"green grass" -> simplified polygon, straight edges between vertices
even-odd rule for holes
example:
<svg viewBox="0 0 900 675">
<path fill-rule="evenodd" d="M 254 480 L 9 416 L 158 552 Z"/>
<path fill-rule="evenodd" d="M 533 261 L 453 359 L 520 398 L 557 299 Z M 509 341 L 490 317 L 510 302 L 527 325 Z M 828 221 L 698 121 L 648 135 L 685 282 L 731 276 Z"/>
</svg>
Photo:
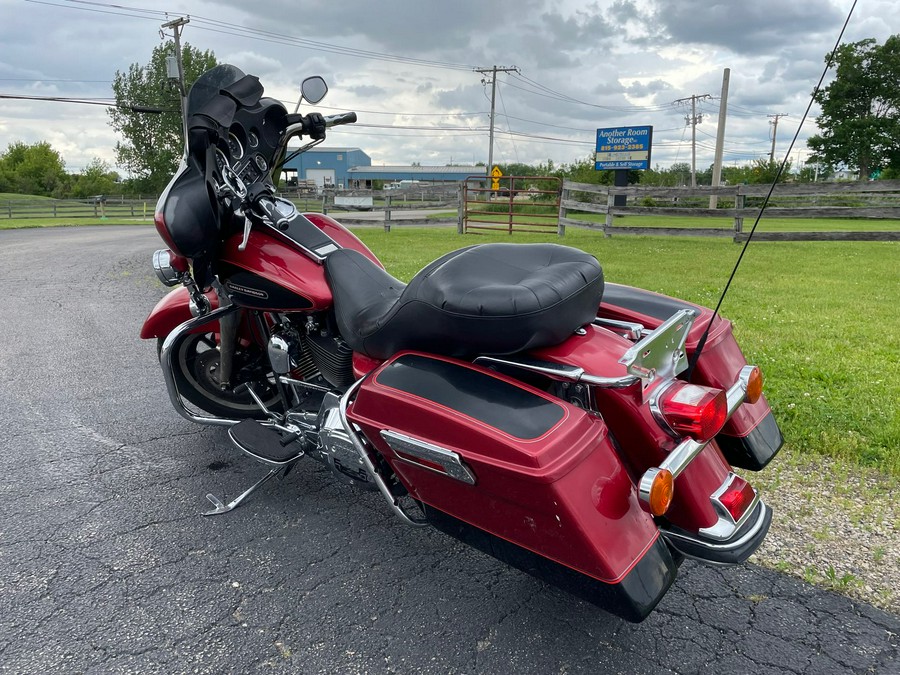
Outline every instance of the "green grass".
<svg viewBox="0 0 900 675">
<path fill-rule="evenodd" d="M 52 200 L 51 197 L 32 195 L 26 195 L 15 193 L 8 193 L 0 192 L 0 201 L 29 201 Z"/>
<path fill-rule="evenodd" d="M 48 227 L 64 227 L 94 225 L 143 225 L 152 224 L 152 214 L 146 218 L 112 215 L 106 218 L 60 216 L 55 218 L 51 217 L 10 219 L 3 219 L 0 212 L 0 230 L 9 229 L 43 228 Z"/>
<path fill-rule="evenodd" d="M 739 342 L 749 361 L 759 364 L 766 377 L 766 394 L 786 437 L 786 452 L 798 457 L 819 454 L 900 476 L 900 318 L 897 307 L 900 296 L 900 242 L 759 242 L 750 246 L 721 312 L 732 321 Z M 392 274 L 405 280 L 437 256 L 461 246 L 490 241 L 522 242 L 557 241 L 589 251 L 601 261 L 607 281 L 638 286 L 714 307 L 741 249 L 729 240 L 670 237 L 604 237 L 598 233 L 570 229 L 562 241 L 549 234 L 491 234 L 461 237 L 451 228 L 395 229 L 389 234 L 377 229 L 358 229 L 357 234 L 372 248 Z"/>
</svg>

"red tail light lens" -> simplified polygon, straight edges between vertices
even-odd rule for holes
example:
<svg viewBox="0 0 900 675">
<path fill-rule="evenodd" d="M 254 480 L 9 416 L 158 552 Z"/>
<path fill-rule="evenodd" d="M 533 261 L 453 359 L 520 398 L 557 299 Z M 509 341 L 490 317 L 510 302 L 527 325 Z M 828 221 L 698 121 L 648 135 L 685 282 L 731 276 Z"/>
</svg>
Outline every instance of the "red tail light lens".
<svg viewBox="0 0 900 675">
<path fill-rule="evenodd" d="M 728 417 L 726 393 L 722 390 L 679 382 L 675 382 L 659 396 L 656 405 L 665 422 L 676 432 L 702 442 L 712 439 L 722 428 Z"/>
<path fill-rule="evenodd" d="M 738 476 L 734 475 L 731 481 L 721 494 L 717 495 L 717 499 L 733 518 L 735 522 L 739 521 L 753 501 L 756 495 L 754 488 L 746 481 Z"/>
</svg>

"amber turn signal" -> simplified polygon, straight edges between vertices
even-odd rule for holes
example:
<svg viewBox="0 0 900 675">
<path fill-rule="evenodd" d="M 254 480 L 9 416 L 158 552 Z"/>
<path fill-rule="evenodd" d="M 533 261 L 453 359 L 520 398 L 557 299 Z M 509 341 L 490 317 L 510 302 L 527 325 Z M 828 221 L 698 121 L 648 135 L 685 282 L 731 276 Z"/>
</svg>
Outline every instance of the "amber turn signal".
<svg viewBox="0 0 900 675">
<path fill-rule="evenodd" d="M 757 402 L 762 395 L 763 385 L 763 378 L 760 368 L 754 366 L 748 378 L 747 387 L 745 394 L 745 401 L 752 404 Z"/>
<path fill-rule="evenodd" d="M 653 467 L 647 470 L 642 477 L 639 486 L 639 495 L 645 510 L 649 511 L 653 516 L 662 516 L 667 512 L 674 496 L 674 478 L 670 470 Z"/>
</svg>

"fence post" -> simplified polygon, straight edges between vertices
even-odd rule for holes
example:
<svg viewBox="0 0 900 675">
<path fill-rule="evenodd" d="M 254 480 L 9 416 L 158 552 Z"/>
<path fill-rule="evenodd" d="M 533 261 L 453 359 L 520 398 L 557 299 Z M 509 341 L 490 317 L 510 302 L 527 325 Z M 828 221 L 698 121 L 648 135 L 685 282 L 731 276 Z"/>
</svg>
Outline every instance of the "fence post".
<svg viewBox="0 0 900 675">
<path fill-rule="evenodd" d="M 561 190 L 561 194 L 559 210 L 558 231 L 558 237 L 565 237 L 565 225 L 563 221 L 568 216 L 568 210 L 565 206 L 565 202 L 568 198 L 568 190 L 564 181 Z"/>
<path fill-rule="evenodd" d="M 741 213 L 745 206 L 745 195 L 741 193 L 741 188 L 738 187 L 735 197 L 734 237 L 736 244 L 739 240 L 739 236 L 742 232 L 743 228 L 743 218 Z"/>
<path fill-rule="evenodd" d="M 460 235 L 464 234 L 465 228 L 465 222 L 464 218 L 465 210 L 466 188 L 466 182 L 464 181 L 457 187 L 458 209 L 458 224 L 457 231 Z"/>
<path fill-rule="evenodd" d="M 612 237 L 613 221 L 613 215 L 612 210 L 615 203 L 615 194 L 607 187 L 607 210 L 604 228 L 604 233 L 605 237 Z"/>
<path fill-rule="evenodd" d="M 8 216 L 11 220 L 12 218 L 12 202 L 11 200 L 7 200 L 7 206 Z"/>
<path fill-rule="evenodd" d="M 391 203 L 392 199 L 390 195 L 385 198 L 385 207 L 384 232 L 390 232 L 391 226 Z"/>
</svg>

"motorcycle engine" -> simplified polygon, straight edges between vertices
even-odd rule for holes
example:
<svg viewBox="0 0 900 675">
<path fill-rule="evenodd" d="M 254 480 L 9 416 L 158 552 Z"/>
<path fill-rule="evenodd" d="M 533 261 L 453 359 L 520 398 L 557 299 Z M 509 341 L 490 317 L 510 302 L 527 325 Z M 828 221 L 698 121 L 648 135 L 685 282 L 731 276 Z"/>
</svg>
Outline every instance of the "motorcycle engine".
<svg viewBox="0 0 900 675">
<path fill-rule="evenodd" d="M 307 454 L 326 464 L 331 470 L 336 478 L 342 483 L 374 491 L 378 488 L 353 443 L 340 418 L 339 397 L 331 392 L 325 396 L 319 416 L 319 446 Z"/>
</svg>

